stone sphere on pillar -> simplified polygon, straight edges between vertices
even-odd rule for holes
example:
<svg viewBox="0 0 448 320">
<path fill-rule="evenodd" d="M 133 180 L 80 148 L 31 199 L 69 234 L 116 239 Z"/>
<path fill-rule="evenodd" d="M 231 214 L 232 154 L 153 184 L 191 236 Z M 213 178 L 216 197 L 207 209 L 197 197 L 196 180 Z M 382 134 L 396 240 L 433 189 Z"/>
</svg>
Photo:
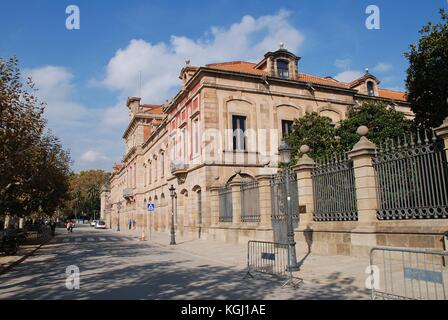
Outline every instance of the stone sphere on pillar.
<svg viewBox="0 0 448 320">
<path fill-rule="evenodd" d="M 302 154 L 306 154 L 310 152 L 310 147 L 307 145 L 303 145 L 300 147 L 300 151 Z"/>
<path fill-rule="evenodd" d="M 357 130 L 357 134 L 362 137 L 366 136 L 367 135 L 369 131 L 368 127 L 364 126 L 360 126 Z"/>
</svg>

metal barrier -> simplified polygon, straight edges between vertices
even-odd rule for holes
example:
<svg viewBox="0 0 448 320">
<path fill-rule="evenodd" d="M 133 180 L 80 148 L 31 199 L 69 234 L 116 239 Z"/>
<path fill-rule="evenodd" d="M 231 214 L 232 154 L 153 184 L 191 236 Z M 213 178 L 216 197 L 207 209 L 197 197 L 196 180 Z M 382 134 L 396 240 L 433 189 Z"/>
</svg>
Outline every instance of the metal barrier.
<svg viewBox="0 0 448 320">
<path fill-rule="evenodd" d="M 448 275 L 448 269 L 444 262 L 448 252 L 437 250 L 382 247 L 372 249 L 370 253 L 371 293 L 371 300 L 447 300 L 447 293 L 448 289 L 446 283 Z"/>
<path fill-rule="evenodd" d="M 288 244 L 277 243 L 273 242 L 255 241 L 248 241 L 247 262 L 247 271 L 246 276 L 254 277 L 253 272 L 256 272 L 282 278 L 287 278 L 287 281 L 282 286 L 289 284 L 296 289 L 303 280 L 293 277 L 292 273 L 289 269 L 289 261 L 288 257 L 289 253 L 289 248 Z M 294 280 L 299 280 L 298 282 Z"/>
</svg>

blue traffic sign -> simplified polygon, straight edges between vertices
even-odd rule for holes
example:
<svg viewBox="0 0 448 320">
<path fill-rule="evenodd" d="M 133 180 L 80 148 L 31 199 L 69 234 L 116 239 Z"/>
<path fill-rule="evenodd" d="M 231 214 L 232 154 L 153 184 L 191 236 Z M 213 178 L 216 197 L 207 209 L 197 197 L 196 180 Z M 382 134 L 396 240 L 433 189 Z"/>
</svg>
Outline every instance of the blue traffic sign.
<svg viewBox="0 0 448 320">
<path fill-rule="evenodd" d="M 149 204 L 148 202 L 147 209 L 148 207 L 148 212 L 153 212 L 155 210 L 155 206 L 154 203 L 150 202 Z"/>
</svg>

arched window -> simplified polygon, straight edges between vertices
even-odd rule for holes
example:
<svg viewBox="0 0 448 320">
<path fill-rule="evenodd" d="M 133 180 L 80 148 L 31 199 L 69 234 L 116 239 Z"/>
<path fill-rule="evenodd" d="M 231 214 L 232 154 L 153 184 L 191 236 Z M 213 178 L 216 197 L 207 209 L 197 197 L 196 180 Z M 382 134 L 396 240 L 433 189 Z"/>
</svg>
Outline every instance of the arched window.
<svg viewBox="0 0 448 320">
<path fill-rule="evenodd" d="M 285 79 L 289 79 L 289 62 L 286 60 L 279 59 L 278 61 L 277 59 L 277 67 L 278 77 L 281 78 Z"/>
<path fill-rule="evenodd" d="M 367 88 L 368 94 L 369 96 L 373 96 L 375 95 L 374 86 L 373 82 L 372 81 L 368 81 L 370 82 L 367 82 Z"/>
</svg>

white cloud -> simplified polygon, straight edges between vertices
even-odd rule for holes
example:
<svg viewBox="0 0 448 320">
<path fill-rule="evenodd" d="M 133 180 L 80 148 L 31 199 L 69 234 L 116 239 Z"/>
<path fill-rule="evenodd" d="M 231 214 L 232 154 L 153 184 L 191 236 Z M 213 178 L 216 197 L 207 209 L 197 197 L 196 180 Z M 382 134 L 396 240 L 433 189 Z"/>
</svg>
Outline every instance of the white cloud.
<svg viewBox="0 0 448 320">
<path fill-rule="evenodd" d="M 344 82 L 350 82 L 362 76 L 364 73 L 361 72 L 356 70 L 347 70 L 336 75 L 334 78 L 339 81 Z"/>
<path fill-rule="evenodd" d="M 277 50 L 279 42 L 284 42 L 287 49 L 296 53 L 304 41 L 303 34 L 289 23 L 290 12 L 281 10 L 277 14 L 258 17 L 244 16 L 241 20 L 227 28 L 213 27 L 201 38 L 194 39 L 183 36 L 171 36 L 168 42 L 151 43 L 141 39 L 131 39 L 126 47 L 117 51 L 107 64 L 103 79 L 90 81 L 90 85 L 109 89 L 116 92 L 116 103 L 110 106 L 94 107 L 78 103 L 76 97 L 82 94 L 75 84 L 75 76 L 66 68 L 58 66 L 46 66 L 25 71 L 26 75 L 31 76 L 39 89 L 38 96 L 47 103 L 46 114 L 50 128 L 60 137 L 65 148 L 70 149 L 76 171 L 94 168 L 110 170 L 114 162 L 119 162 L 124 150 L 122 135 L 129 121 L 126 100 L 128 96 L 141 95 L 143 103 L 161 103 L 174 95 L 180 86 L 179 73 L 186 59 L 190 59 L 192 64 L 199 66 L 209 63 L 236 60 L 258 61 L 268 51 Z M 139 81 L 141 75 L 141 91 Z"/>
<path fill-rule="evenodd" d="M 108 161 L 109 159 L 105 156 L 103 155 L 99 152 L 93 150 L 89 150 L 82 154 L 83 155 L 79 158 L 82 162 L 93 163 L 100 161 Z"/>
<path fill-rule="evenodd" d="M 154 44 L 141 39 L 132 39 L 126 48 L 118 50 L 115 55 L 108 63 L 104 79 L 99 81 L 92 81 L 113 90 L 117 90 L 122 98 L 133 95 L 141 96 L 144 102 L 155 103 L 161 103 L 172 96 L 180 84 L 178 77 L 181 69 L 187 59 L 191 60 L 192 65 L 200 66 L 208 63 L 238 60 L 258 61 L 267 51 L 275 50 L 280 42 L 284 42 L 287 48 L 293 52 L 297 52 L 304 40 L 303 34 L 289 23 L 290 12 L 281 9 L 277 14 L 255 18 L 251 16 L 244 16 L 240 22 L 232 24 L 229 28 L 212 27 L 205 37 L 194 39 L 182 36 L 172 36 L 169 43 L 158 43 Z M 141 91 L 140 88 L 140 76 L 141 78 Z"/>
<path fill-rule="evenodd" d="M 351 59 L 337 59 L 334 64 L 337 68 L 343 69 L 346 70 L 350 67 L 352 63 Z"/>
<path fill-rule="evenodd" d="M 392 65 L 390 64 L 379 62 L 373 69 L 374 72 L 383 73 L 384 73 L 392 69 Z"/>
</svg>

